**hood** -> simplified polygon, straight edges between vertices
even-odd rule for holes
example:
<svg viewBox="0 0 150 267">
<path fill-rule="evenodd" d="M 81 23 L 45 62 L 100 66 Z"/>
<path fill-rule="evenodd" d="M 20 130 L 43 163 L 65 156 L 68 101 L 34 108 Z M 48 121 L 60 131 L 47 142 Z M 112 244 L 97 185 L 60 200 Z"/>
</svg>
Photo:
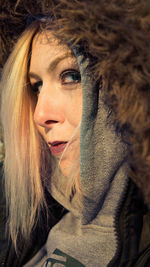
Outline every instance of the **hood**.
<svg viewBox="0 0 150 267">
<path fill-rule="evenodd" d="M 84 47 L 84 52 L 90 54 L 95 59 L 90 70 L 91 77 L 95 77 L 97 84 L 102 80 L 103 90 L 97 90 L 95 86 L 92 86 L 92 91 L 94 102 L 90 103 L 88 111 L 83 110 L 83 120 L 86 124 L 85 114 L 93 117 L 93 126 L 97 134 L 98 127 L 101 134 L 104 131 L 105 138 L 108 134 L 107 127 L 105 124 L 105 131 L 102 125 L 102 121 L 95 126 L 96 116 L 102 107 L 98 101 L 97 94 L 101 94 L 105 104 L 104 110 L 108 108 L 109 118 L 109 125 L 113 125 L 118 138 L 114 136 L 115 142 L 120 142 L 120 136 L 122 141 L 129 144 L 128 151 L 129 175 L 142 190 L 148 206 L 150 202 L 150 185 L 149 181 L 150 165 L 150 127 L 149 120 L 150 108 L 149 103 L 150 91 L 149 87 L 150 81 L 150 56 L 149 52 L 150 34 L 149 27 L 150 29 L 150 4 L 149 0 L 138 0 L 133 1 L 125 0 L 120 1 L 114 0 L 102 0 L 84 1 L 64 0 L 58 1 L 51 0 L 35 1 L 19 0 L 15 6 L 13 0 L 7 0 L 1 2 L 2 12 L 0 15 L 1 31 L 0 39 L 2 51 L 0 60 L 1 68 L 12 48 L 13 44 L 25 27 L 27 16 L 31 15 L 44 14 L 46 15 L 53 14 L 56 19 L 56 24 L 60 27 L 56 34 L 62 42 L 70 42 L 74 45 L 81 43 Z M 85 166 L 84 162 L 85 154 L 82 150 L 87 152 L 87 155 L 90 159 L 90 166 L 95 157 L 98 163 L 99 157 L 96 152 L 92 152 L 93 144 L 86 139 L 81 142 L 81 160 L 83 163 L 81 167 L 81 172 L 84 177 L 85 173 Z M 83 125 L 81 132 L 81 139 L 86 131 L 97 147 L 97 139 L 90 133 L 94 130 L 86 129 L 87 126 Z M 110 148 L 110 144 L 107 140 L 108 144 L 109 157 L 114 159 L 115 155 L 120 153 L 118 150 L 120 146 L 116 144 L 117 153 L 112 155 L 109 150 L 114 151 Z M 100 152 L 102 159 L 106 149 L 101 145 Z M 108 161 L 105 162 L 111 174 Z M 97 175 L 92 172 L 94 181 Z M 105 165 L 101 162 L 99 166 Z M 120 165 L 119 160 L 116 164 Z M 87 151 L 87 144 L 89 148 Z"/>
<path fill-rule="evenodd" d="M 90 55 L 85 55 L 82 49 L 74 46 L 73 49 L 77 59 L 81 75 L 82 91 L 82 115 L 80 131 L 80 183 L 81 193 L 83 197 L 82 200 L 82 205 L 80 206 L 77 193 L 71 201 L 68 201 L 65 195 L 65 189 L 67 186 L 68 179 L 59 173 L 54 175 L 51 181 L 51 192 L 54 198 L 66 208 L 72 211 L 75 215 L 81 217 L 82 224 L 88 224 L 99 214 L 100 216 L 103 212 L 111 219 L 112 225 L 118 208 L 125 193 L 128 180 L 128 150 L 129 144 L 122 141 L 121 134 L 111 122 L 111 111 L 105 103 L 104 91 L 101 78 L 99 82 L 95 81 L 91 74 Z"/>
<path fill-rule="evenodd" d="M 62 0 L 56 8 L 54 13 L 58 18 L 59 29 L 58 36 L 62 41 L 71 41 L 76 44 L 79 43 L 83 45 L 85 54 L 90 54 L 94 59 L 90 71 L 89 76 L 94 77 L 97 83 L 102 82 L 102 89 L 97 91 L 93 85 L 91 91 L 85 90 L 85 107 L 88 102 L 88 110 L 83 109 L 83 123 L 81 127 L 81 138 L 85 136 L 90 136 L 91 146 L 88 142 L 88 138 L 81 141 L 81 170 L 81 176 L 86 176 L 84 161 L 89 156 L 89 167 L 93 164 L 93 159 L 97 159 L 97 166 L 93 171 L 93 182 L 98 173 L 103 175 L 103 169 L 110 173 L 115 166 L 113 163 L 118 154 L 118 159 L 115 164 L 119 163 L 124 153 L 119 143 L 125 143 L 128 147 L 127 159 L 129 167 L 128 175 L 138 186 L 142 190 L 146 202 L 149 206 L 150 201 L 149 197 L 150 188 L 149 177 L 150 169 L 150 150 L 149 146 L 150 140 L 150 124 L 148 124 L 150 111 L 149 103 L 150 93 L 150 63 L 149 48 L 150 34 L 149 30 L 150 24 L 150 1 L 146 0 L 134 1 L 125 0 L 119 1 L 115 0 L 73 1 Z M 98 148 L 96 135 L 100 137 L 99 142 L 100 149 L 98 153 L 92 150 L 94 143 Z M 93 118 L 90 130 L 86 124 L 89 118 Z M 92 94 L 93 103 L 87 101 L 87 96 Z M 111 135 L 113 128 L 115 132 L 114 136 Z M 101 111 L 104 115 L 105 119 L 101 117 Z M 111 166 L 110 161 L 111 156 L 113 158 Z M 104 158 L 107 153 L 108 159 Z M 86 150 L 88 144 L 90 149 Z M 111 129 L 108 130 L 108 124 Z M 107 187 L 104 182 L 103 186 Z M 88 191 L 92 192 L 92 188 Z"/>
<path fill-rule="evenodd" d="M 80 134 L 80 168 L 81 190 L 84 196 L 83 223 L 89 223 L 99 212 L 106 204 L 108 198 L 111 200 L 111 206 L 116 208 L 122 193 L 124 191 L 128 176 L 127 167 L 128 144 L 124 143 L 121 139 L 121 135 L 111 123 L 111 111 L 105 103 L 102 80 L 100 79 L 99 83 L 92 78 L 90 68 L 87 62 L 88 60 L 90 63 L 90 58 L 85 58 L 81 54 L 76 54 L 80 68 L 82 85 L 83 103 L 82 118 Z M 110 203 L 106 205 L 110 207 Z M 108 213 L 110 215 L 110 209 Z"/>
</svg>

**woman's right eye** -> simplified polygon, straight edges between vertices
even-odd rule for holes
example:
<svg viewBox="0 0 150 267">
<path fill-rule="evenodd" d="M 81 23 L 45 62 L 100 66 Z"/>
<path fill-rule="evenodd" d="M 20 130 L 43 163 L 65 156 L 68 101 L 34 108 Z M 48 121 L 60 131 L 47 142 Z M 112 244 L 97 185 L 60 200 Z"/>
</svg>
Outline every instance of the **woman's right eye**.
<svg viewBox="0 0 150 267">
<path fill-rule="evenodd" d="M 39 94 L 40 92 L 40 90 L 42 86 L 42 81 L 37 81 L 39 82 L 36 82 L 32 84 L 31 85 L 31 89 L 35 94 Z"/>
</svg>

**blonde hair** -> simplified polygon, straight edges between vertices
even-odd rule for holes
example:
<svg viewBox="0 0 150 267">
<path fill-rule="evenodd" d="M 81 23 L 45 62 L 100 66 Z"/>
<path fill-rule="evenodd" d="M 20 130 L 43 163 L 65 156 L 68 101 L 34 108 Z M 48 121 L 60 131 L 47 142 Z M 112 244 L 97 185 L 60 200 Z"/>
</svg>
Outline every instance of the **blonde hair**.
<svg viewBox="0 0 150 267">
<path fill-rule="evenodd" d="M 29 237 L 37 216 L 40 210 L 45 203 L 43 189 L 40 172 L 40 161 L 42 161 L 42 167 L 44 170 L 44 164 L 45 145 L 35 126 L 33 119 L 34 103 L 33 98 L 28 87 L 27 71 L 29 63 L 29 56 L 32 40 L 36 32 L 36 27 L 31 27 L 25 31 L 18 41 L 5 66 L 2 77 L 2 92 L 1 96 L 2 100 L 1 107 L 1 118 L 3 130 L 5 151 L 4 168 L 6 195 L 6 201 L 8 210 L 8 222 L 9 232 L 16 248 L 17 237 L 20 232 L 24 237 Z"/>
<path fill-rule="evenodd" d="M 47 205 L 44 193 L 44 186 L 51 177 L 52 161 L 49 150 L 47 145 L 38 131 L 33 119 L 33 115 L 36 103 L 36 98 L 31 91 L 27 75 L 29 66 L 32 41 L 36 33 L 43 29 L 39 23 L 34 22 L 24 32 L 16 44 L 6 64 L 5 65 L 2 77 L 1 110 L 1 119 L 3 130 L 3 134 L 5 150 L 4 169 L 6 197 L 8 217 L 8 228 L 10 236 L 14 244 L 16 251 L 17 249 L 17 241 L 20 234 L 26 239 L 30 238 L 30 234 L 40 215 L 41 210 L 46 209 L 47 211 Z M 76 159 L 75 167 L 78 173 L 73 171 L 77 175 L 70 175 L 69 189 L 66 194 L 71 199 L 76 189 L 79 193 L 79 164 Z"/>
</svg>

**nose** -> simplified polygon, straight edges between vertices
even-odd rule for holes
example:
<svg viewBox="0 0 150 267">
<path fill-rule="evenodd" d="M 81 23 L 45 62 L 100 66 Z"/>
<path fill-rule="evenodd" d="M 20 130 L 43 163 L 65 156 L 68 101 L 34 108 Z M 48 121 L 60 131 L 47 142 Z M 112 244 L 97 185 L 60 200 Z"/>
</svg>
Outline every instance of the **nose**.
<svg viewBox="0 0 150 267">
<path fill-rule="evenodd" d="M 40 126 L 47 128 L 51 128 L 55 125 L 59 123 L 63 123 L 64 122 L 64 118 L 61 103 L 61 101 L 55 93 L 50 92 L 50 90 L 45 90 L 45 91 L 42 89 L 38 96 L 38 98 L 35 109 L 34 114 L 34 121 Z"/>
</svg>

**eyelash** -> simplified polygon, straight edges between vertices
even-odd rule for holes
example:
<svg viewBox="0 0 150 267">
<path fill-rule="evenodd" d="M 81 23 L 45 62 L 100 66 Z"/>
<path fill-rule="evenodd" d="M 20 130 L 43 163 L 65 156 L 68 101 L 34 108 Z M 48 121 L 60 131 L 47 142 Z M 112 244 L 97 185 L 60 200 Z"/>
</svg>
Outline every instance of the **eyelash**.
<svg viewBox="0 0 150 267">
<path fill-rule="evenodd" d="M 81 77 L 80 72 L 74 69 L 71 69 L 63 71 L 60 75 L 60 78 L 62 82 L 62 85 L 71 85 L 76 84 L 81 82 Z M 63 79 L 64 81 L 66 77 L 67 79 L 70 75 L 70 78 L 72 75 L 72 81 L 67 82 L 63 81 Z"/>
<path fill-rule="evenodd" d="M 74 85 L 81 82 L 81 77 L 80 72 L 74 69 L 64 70 L 60 75 L 59 78 L 64 86 Z M 41 87 L 43 83 L 42 81 L 38 81 L 33 84 L 31 84 L 31 90 L 37 95 L 38 95 L 40 91 L 39 87 Z M 69 76 L 71 77 L 72 75 L 72 81 L 66 82 L 65 83 L 65 79 L 69 77 Z"/>
</svg>

